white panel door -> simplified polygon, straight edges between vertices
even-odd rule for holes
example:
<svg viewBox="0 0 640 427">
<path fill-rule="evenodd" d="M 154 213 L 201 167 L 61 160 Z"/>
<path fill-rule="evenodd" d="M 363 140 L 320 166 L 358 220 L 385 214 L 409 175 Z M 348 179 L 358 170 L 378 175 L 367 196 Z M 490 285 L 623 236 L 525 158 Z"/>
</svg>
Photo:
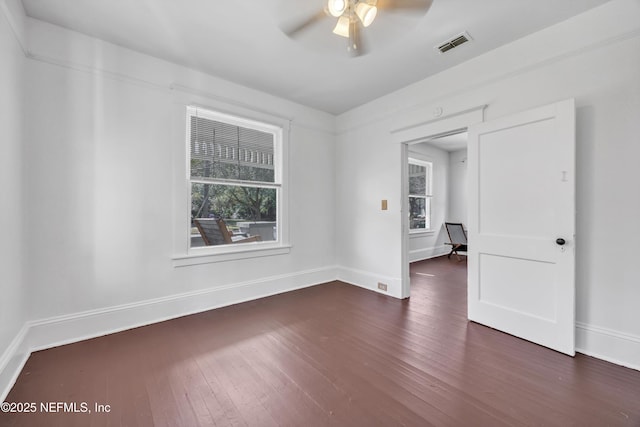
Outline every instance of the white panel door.
<svg viewBox="0 0 640 427">
<path fill-rule="evenodd" d="M 572 99 L 469 127 L 469 177 L 468 319 L 570 355 L 574 355 L 575 304 L 574 261 L 575 205 L 575 105 Z"/>
</svg>

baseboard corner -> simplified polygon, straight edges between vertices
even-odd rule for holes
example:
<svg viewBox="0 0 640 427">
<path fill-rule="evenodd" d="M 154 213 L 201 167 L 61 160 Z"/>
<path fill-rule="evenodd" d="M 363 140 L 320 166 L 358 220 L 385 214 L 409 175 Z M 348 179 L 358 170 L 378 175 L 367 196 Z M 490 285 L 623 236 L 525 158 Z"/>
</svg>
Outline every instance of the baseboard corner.
<svg viewBox="0 0 640 427">
<path fill-rule="evenodd" d="M 4 401 L 15 383 L 27 360 L 31 353 L 25 345 L 29 329 L 28 323 L 24 323 L 8 347 L 0 357 L 0 403 Z"/>
<path fill-rule="evenodd" d="M 576 322 L 576 351 L 589 356 L 604 360 L 608 362 L 632 369 L 640 371 L 640 336 L 618 331 L 581 322 Z"/>
</svg>

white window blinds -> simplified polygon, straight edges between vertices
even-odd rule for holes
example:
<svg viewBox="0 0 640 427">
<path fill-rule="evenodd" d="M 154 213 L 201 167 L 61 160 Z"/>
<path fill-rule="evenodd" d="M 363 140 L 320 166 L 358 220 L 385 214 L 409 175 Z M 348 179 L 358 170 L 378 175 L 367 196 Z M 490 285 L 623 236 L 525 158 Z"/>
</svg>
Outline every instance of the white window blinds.
<svg viewBox="0 0 640 427">
<path fill-rule="evenodd" d="M 274 168 L 274 135 L 270 133 L 192 115 L 190 119 L 190 139 L 191 177 L 196 179 L 235 180 L 258 182 L 275 182 Z"/>
</svg>

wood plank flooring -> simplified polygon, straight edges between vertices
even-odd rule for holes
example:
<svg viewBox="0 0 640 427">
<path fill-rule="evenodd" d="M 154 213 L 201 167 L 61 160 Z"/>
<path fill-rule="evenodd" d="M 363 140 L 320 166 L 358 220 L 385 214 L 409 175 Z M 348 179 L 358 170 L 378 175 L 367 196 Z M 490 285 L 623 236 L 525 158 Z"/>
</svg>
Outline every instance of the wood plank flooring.
<svg viewBox="0 0 640 427">
<path fill-rule="evenodd" d="M 581 355 L 571 358 L 466 320 L 466 263 L 444 257 L 412 264 L 412 297 L 401 301 L 342 283 L 335 282 L 35 353 L 30 358 L 6 402 L 36 402 L 39 411 L 30 414 L 0 413 L 1 426 L 445 426 L 640 426 L 640 372 Z M 86 403 L 92 413 L 41 412 L 42 402 Z M 110 412 L 95 413 L 95 404 L 110 405 Z"/>
</svg>

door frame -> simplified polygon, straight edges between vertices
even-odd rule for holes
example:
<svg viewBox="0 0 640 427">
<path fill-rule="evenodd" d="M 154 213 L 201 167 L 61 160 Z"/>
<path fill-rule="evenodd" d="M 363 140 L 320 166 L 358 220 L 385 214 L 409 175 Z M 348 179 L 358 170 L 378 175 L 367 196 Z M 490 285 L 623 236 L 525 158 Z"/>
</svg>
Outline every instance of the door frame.
<svg viewBox="0 0 640 427">
<path fill-rule="evenodd" d="M 487 104 L 477 106 L 443 115 L 435 119 L 421 122 L 397 128 L 390 132 L 394 143 L 400 144 L 401 148 L 401 235 L 401 298 L 410 298 L 409 246 L 408 195 L 408 157 L 409 145 L 424 142 L 441 137 L 465 131 L 470 126 L 484 121 L 484 112 Z"/>
</svg>

